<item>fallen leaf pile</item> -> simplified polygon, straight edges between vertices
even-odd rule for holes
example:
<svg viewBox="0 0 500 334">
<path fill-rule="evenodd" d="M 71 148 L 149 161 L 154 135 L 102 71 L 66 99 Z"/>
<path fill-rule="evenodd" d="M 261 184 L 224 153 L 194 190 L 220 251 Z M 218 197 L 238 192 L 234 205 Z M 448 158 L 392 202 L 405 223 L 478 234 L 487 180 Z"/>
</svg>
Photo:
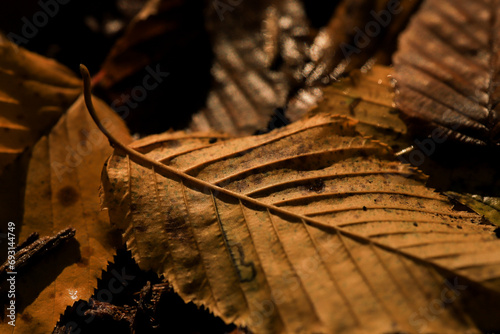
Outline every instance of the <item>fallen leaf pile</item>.
<svg viewBox="0 0 500 334">
<path fill-rule="evenodd" d="M 436 0 L 341 0 L 331 4 L 293 0 L 253 1 L 117 0 L 112 3 L 126 12 L 125 19 L 113 20 L 107 10 L 90 7 L 78 18 L 108 41 L 117 36 L 99 70 L 85 53 L 75 55 L 92 68 L 93 76 L 81 65 L 82 81 L 74 72 L 78 64 L 48 58 L 66 47 L 55 41 L 44 55 L 31 51 L 40 46 L 36 39 L 24 48 L 6 38 L 11 30 L 0 21 L 0 214 L 0 300 L 3 310 L 0 332 L 5 333 L 391 333 L 500 333 L 500 176 L 498 104 L 498 40 L 496 33 L 500 4 L 495 1 Z M 8 297 L 10 271 L 7 253 L 8 232 L 15 233 L 16 299 Z M 9 324 L 7 305 L 15 300 L 16 327 Z M 56 15 L 74 15 L 69 4 Z"/>
</svg>

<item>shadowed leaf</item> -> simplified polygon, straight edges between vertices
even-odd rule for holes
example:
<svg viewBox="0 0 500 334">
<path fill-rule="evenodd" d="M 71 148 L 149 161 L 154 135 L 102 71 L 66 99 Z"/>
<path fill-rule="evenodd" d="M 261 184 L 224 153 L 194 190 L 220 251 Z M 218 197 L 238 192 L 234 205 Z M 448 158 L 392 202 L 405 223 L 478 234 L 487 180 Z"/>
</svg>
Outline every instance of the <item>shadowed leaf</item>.
<svg viewBox="0 0 500 334">
<path fill-rule="evenodd" d="M 63 112 L 73 103 L 80 93 L 80 80 L 67 68 L 54 61 L 30 52 L 8 41 L 4 36 L 0 34 L 0 173 L 26 149 L 34 145 L 41 136 L 54 125 Z"/>
<path fill-rule="evenodd" d="M 238 135 L 248 135 L 266 127 L 274 110 L 285 106 L 289 95 L 300 80 L 298 71 L 305 62 L 306 49 L 310 38 L 309 24 L 307 20 L 301 3 L 297 1 L 273 0 L 275 1 L 240 1 L 237 6 L 216 7 L 224 1 L 210 2 L 207 18 L 207 28 L 212 37 L 215 58 L 211 71 L 213 78 L 213 83 L 208 95 L 205 108 L 193 116 L 190 128 L 194 131 L 206 131 L 213 130 Z"/>
<path fill-rule="evenodd" d="M 192 43 L 197 41 L 195 37 L 199 34 L 203 26 L 202 22 L 195 22 L 203 18 L 195 15 L 190 16 L 185 14 L 189 9 L 193 13 L 201 13 L 202 1 L 193 1 L 188 8 L 186 1 L 178 0 L 174 1 L 156 0 L 149 0 L 129 24 L 124 35 L 116 42 L 102 66 L 101 72 L 95 78 L 102 87 L 108 89 L 136 73 L 141 71 L 148 65 L 158 62 L 169 53 L 173 53 L 179 48 L 185 47 L 185 43 Z"/>
<path fill-rule="evenodd" d="M 344 0 L 339 5 L 327 26 L 319 31 L 308 53 L 311 60 L 304 68 L 303 73 L 307 80 L 308 86 L 317 82 L 327 82 L 337 79 L 350 71 L 364 67 L 370 68 L 374 63 L 383 64 L 389 64 L 391 55 L 393 51 L 395 38 L 404 27 L 408 19 L 418 6 L 422 0 Z"/>
<path fill-rule="evenodd" d="M 408 118 L 408 123 L 412 124 L 414 132 L 427 135 L 433 132 L 466 143 L 481 145 L 498 145 L 500 141 L 500 128 L 498 106 L 500 96 L 499 77 L 498 37 L 500 5 L 497 1 L 461 1 L 457 0 L 431 1 L 427 0 L 412 20 L 406 31 L 400 37 L 398 51 L 394 57 L 398 93 L 396 97 L 396 104 Z"/>
<path fill-rule="evenodd" d="M 150 134 L 164 131 L 171 127 L 184 128 L 188 123 L 192 114 L 200 109 L 204 104 L 210 83 L 210 68 L 212 60 L 211 48 L 204 20 L 204 1 L 168 0 L 149 0 L 130 23 L 124 34 L 115 44 L 94 80 L 97 85 L 96 93 L 104 97 L 114 109 L 122 115 L 133 133 Z M 183 112 L 176 112 L 181 108 Z"/>
</svg>

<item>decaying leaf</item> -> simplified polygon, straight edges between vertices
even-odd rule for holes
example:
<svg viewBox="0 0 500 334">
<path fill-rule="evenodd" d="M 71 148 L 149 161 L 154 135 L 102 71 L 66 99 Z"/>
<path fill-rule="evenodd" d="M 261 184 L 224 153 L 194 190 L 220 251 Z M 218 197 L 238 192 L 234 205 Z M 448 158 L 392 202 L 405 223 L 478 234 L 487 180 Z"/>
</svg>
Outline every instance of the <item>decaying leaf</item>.
<svg viewBox="0 0 500 334">
<path fill-rule="evenodd" d="M 328 25 L 319 32 L 309 52 L 311 62 L 306 65 L 303 72 L 309 85 L 318 82 L 327 82 L 334 80 L 351 71 L 365 66 L 370 67 L 376 62 L 380 64 L 389 64 L 390 56 L 394 50 L 393 45 L 396 37 L 406 24 L 410 16 L 420 4 L 421 0 L 404 0 L 400 1 L 388 0 L 343 0 L 336 9 Z"/>
<path fill-rule="evenodd" d="M 406 125 L 399 117 L 399 113 L 394 107 L 394 89 L 392 79 L 392 68 L 376 65 L 368 71 L 353 70 L 349 76 L 331 84 L 322 90 L 322 98 L 315 107 L 311 106 L 297 106 L 302 103 L 298 100 L 292 100 L 286 114 L 293 122 L 303 116 L 303 111 L 309 109 L 310 114 L 332 113 L 357 119 L 356 130 L 365 136 L 369 136 L 391 146 L 396 152 L 411 145 L 411 141 L 407 135 Z"/>
<path fill-rule="evenodd" d="M 28 51 L 12 43 L 0 34 L 0 172 L 27 148 L 35 144 L 38 139 L 56 122 L 61 115 L 74 101 L 80 93 L 81 83 L 70 70 L 54 61 Z"/>
<path fill-rule="evenodd" d="M 499 226 L 500 226 L 500 197 L 495 197 L 485 196 L 469 194 L 462 194 L 451 191 L 447 191 L 446 195 L 454 199 L 472 209 L 479 214 L 483 215 L 485 217 L 491 222 Z"/>
<path fill-rule="evenodd" d="M 454 211 L 446 198 L 425 187 L 421 175 L 408 166 L 395 162 L 389 147 L 356 135 L 353 121 L 327 114 L 321 114 L 264 135 L 212 143 L 198 139 L 168 141 L 153 148 L 134 146 L 135 150 L 115 142 L 117 150 L 108 162 L 103 175 L 104 206 L 109 208 L 110 220 L 124 231 L 123 235 L 137 262 L 144 269 L 151 269 L 165 276 L 184 300 L 207 306 L 225 321 L 244 326 L 257 333 L 371 333 L 404 332 L 475 333 L 495 325 L 498 303 L 500 267 L 498 259 L 500 244 L 490 225 L 481 225 L 479 215 Z M 466 296 L 482 291 L 476 299 L 488 304 L 491 316 L 476 313 L 474 303 Z M 440 312 L 429 321 L 423 314 L 437 299 Z"/>
<path fill-rule="evenodd" d="M 23 224 L 17 232 L 20 241 L 34 232 L 44 235 L 50 235 L 70 225 L 76 229 L 76 241 L 67 246 L 64 252 L 45 258 L 43 262 L 24 277 L 18 277 L 16 302 L 18 319 L 13 333 L 50 333 L 64 309 L 80 298 L 87 299 L 92 295 L 101 271 L 112 257 L 116 246 L 106 213 L 100 211 L 98 193 L 100 173 L 104 162 L 112 150 L 108 142 L 92 121 L 85 108 L 83 98 L 79 98 L 68 110 L 47 136 L 42 137 L 33 149 L 27 176 Z M 122 120 L 107 106 L 102 102 L 98 102 L 98 111 L 108 127 L 120 135 L 123 141 L 129 142 L 130 138 Z M 12 327 L 5 323 L 0 323 L 0 332 L 12 332 Z"/>
<path fill-rule="evenodd" d="M 500 141 L 500 127 L 498 110 L 499 94 L 499 62 L 498 53 L 499 41 L 497 32 L 499 27 L 499 4 L 494 1 L 464 1 L 456 0 L 434 1 L 427 0 L 412 20 L 409 26 L 399 39 L 399 48 L 394 57 L 398 94 L 396 98 L 396 104 L 409 119 L 419 133 L 431 134 L 438 137 L 448 137 L 462 142 L 483 145 L 498 145 Z"/>
<path fill-rule="evenodd" d="M 0 267 L 0 284 L 5 284 L 9 272 L 21 272 L 26 267 L 38 260 L 48 252 L 74 237 L 76 231 L 73 228 L 69 227 L 52 236 L 45 236 L 39 239 L 39 234 L 35 232 L 28 236 L 24 242 L 15 248 L 14 263 L 7 261 L 2 265 Z"/>
<path fill-rule="evenodd" d="M 300 1 L 226 1 L 148 0 L 94 79 L 115 107 L 134 109 L 149 96 L 139 108 L 163 114 L 141 118 L 152 126 L 141 134 L 183 124 L 163 122 L 171 116 L 152 98 L 153 94 L 169 102 L 168 90 L 172 96 L 188 87 L 189 97 L 176 114 L 190 120 L 190 111 L 199 110 L 208 92 L 208 101 L 184 132 L 169 132 L 132 142 L 123 121 L 100 100 L 96 114 L 90 93 L 90 76 L 83 66 L 85 96 L 78 99 L 79 81 L 66 68 L 9 44 L 0 36 L 0 150 L 0 176 L 25 180 L 21 162 L 29 160 L 23 221 L 15 227 L 17 238 L 25 241 L 16 256 L 23 273 L 16 278 L 16 328 L 1 322 L 0 332 L 27 333 L 105 331 L 100 324 L 120 325 L 118 331 L 179 331 L 167 321 L 164 298 L 175 291 L 189 307 L 205 307 L 228 324 L 256 333 L 487 333 L 500 330 L 500 234 L 498 210 L 497 185 L 497 157 L 481 163 L 470 158 L 463 166 L 447 161 L 435 135 L 477 145 L 467 147 L 481 156 L 500 143 L 498 107 L 498 2 L 467 3 L 456 0 L 427 1 L 402 38 L 400 50 L 395 58 L 399 88 L 397 102 L 409 124 L 398 118 L 389 68 L 372 65 L 389 60 L 395 38 L 421 0 L 343 0 L 327 27 L 321 30 L 310 48 L 311 31 Z M 407 126 L 432 137 L 418 142 L 404 154 L 422 153 L 422 167 L 434 170 L 430 179 L 413 167 L 399 162 L 392 152 L 410 145 Z M 284 113 L 295 123 L 268 133 L 239 139 L 230 136 L 256 133 Z M 135 271 L 127 272 L 119 254 L 110 261 L 120 240 L 110 221 L 126 242 Z M 64 239 L 58 250 L 23 267 L 23 254 L 40 254 Z M 178 77 L 156 90 L 169 70 L 162 64 L 174 64 Z M 196 51 L 209 49 L 207 36 L 211 34 L 215 59 Z M 53 234 L 70 224 L 78 231 L 69 228 L 50 238 L 35 241 L 39 234 Z M 101 206 L 109 212 L 99 212 L 97 176 L 101 176 Z M 12 161 L 24 151 L 19 161 L 20 171 L 12 174 Z M 213 86 L 208 90 L 208 64 L 212 64 Z M 447 198 L 428 186 L 465 193 L 446 192 Z M 473 192 L 464 180 L 475 179 Z M 126 120 L 142 129 L 132 116 Z M 5 277 L 5 265 L 0 267 L 0 276 Z M 91 115 L 85 113 L 84 98 Z M 322 90 L 318 84 L 332 84 Z M 480 177 L 469 177 L 480 170 Z"/>
<path fill-rule="evenodd" d="M 231 6 L 221 1 L 210 2 L 210 9 L 207 18 L 207 28 L 212 36 L 215 58 L 211 71 L 214 79 L 213 85 L 208 95 L 205 108 L 193 116 L 190 128 L 194 131 L 206 131 L 213 130 L 238 135 L 247 135 L 266 127 L 275 108 L 281 108 L 285 106 L 289 95 L 300 79 L 296 75 L 305 61 L 306 48 L 310 33 L 307 19 L 301 3 L 295 0 L 276 0 L 272 1 L 240 1 L 237 6 Z"/>
</svg>

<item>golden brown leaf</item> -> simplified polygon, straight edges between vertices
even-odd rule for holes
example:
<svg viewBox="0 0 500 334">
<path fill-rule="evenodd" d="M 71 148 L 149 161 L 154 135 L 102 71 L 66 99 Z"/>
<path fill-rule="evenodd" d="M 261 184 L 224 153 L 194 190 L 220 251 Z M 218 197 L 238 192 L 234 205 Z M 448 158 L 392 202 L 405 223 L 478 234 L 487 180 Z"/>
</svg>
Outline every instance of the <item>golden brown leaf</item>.
<svg viewBox="0 0 500 334">
<path fill-rule="evenodd" d="M 258 333 L 375 333 L 402 332 L 477 333 L 477 326 L 485 329 L 497 324 L 495 313 L 499 310 L 500 242 L 493 233 L 494 226 L 478 224 L 481 220 L 477 214 L 453 211 L 447 199 L 424 186 L 421 175 L 409 167 L 395 161 L 388 147 L 357 135 L 354 121 L 322 113 L 265 135 L 236 139 L 210 144 L 209 140 L 188 138 L 186 147 L 180 139 L 151 147 L 133 146 L 145 155 L 117 143 L 118 150 L 109 160 L 103 175 L 104 206 L 109 208 L 111 221 L 124 231 L 123 236 L 141 268 L 154 270 L 164 275 L 184 299 L 207 307 L 227 322 L 234 322 Z M 490 307 L 491 317 L 475 311 L 468 297 L 477 291 L 482 291 L 478 298 Z M 434 306 L 437 300 L 439 312 L 428 319 L 423 312 Z"/>
<path fill-rule="evenodd" d="M 392 68 L 376 65 L 368 71 L 353 70 L 349 76 L 331 84 L 323 89 L 321 93 L 322 97 L 318 103 L 314 98 L 310 99 L 307 90 L 301 91 L 291 102 L 286 114 L 293 122 L 303 116 L 304 110 L 309 110 L 310 114 L 325 113 L 332 113 L 357 119 L 356 130 L 365 136 L 369 136 L 391 146 L 396 152 L 411 145 L 410 139 L 407 135 L 407 129 L 405 124 L 399 117 L 399 113 L 394 106 L 394 89 L 392 81 Z M 309 100 L 313 101 L 308 105 Z"/>
<path fill-rule="evenodd" d="M 89 298 L 92 294 L 102 270 L 112 258 L 114 251 L 113 236 L 106 212 L 100 212 L 98 189 L 102 166 L 112 150 L 106 138 L 98 129 L 88 114 L 84 105 L 83 98 L 79 98 L 59 121 L 47 136 L 42 137 L 34 147 L 28 170 L 23 224 L 17 232 L 19 240 L 23 240 L 34 231 L 42 235 L 51 235 L 69 225 L 76 229 L 76 241 L 62 251 L 44 259 L 41 264 L 17 279 L 17 320 L 14 333 L 50 333 L 62 312 L 76 300 Z M 98 102 L 98 112 L 108 127 L 116 133 L 127 143 L 131 140 L 122 120 L 104 103 Z M 0 332 L 12 332 L 12 327 L 4 323 L 0 323 Z"/>
<path fill-rule="evenodd" d="M 80 80 L 67 68 L 54 61 L 30 52 L 12 43 L 0 34 L 0 172 L 27 148 L 32 146 L 57 120 L 62 114 L 80 94 L 81 86 Z"/>
</svg>

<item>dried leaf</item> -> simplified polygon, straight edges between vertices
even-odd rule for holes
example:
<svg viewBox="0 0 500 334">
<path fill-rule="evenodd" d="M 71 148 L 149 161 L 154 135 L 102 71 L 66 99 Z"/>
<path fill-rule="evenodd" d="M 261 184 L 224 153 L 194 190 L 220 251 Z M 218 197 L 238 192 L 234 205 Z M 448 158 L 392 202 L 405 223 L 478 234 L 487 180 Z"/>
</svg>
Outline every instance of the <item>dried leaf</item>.
<svg viewBox="0 0 500 334">
<path fill-rule="evenodd" d="M 58 119 L 65 110 L 71 105 L 81 92 L 81 82 L 70 70 L 56 62 L 23 49 L 12 43 L 0 34 L 0 172 L 27 148 L 32 146 Z"/>
<path fill-rule="evenodd" d="M 352 71 L 349 76 L 331 84 L 323 89 L 321 93 L 323 97 L 314 108 L 297 105 L 302 103 L 296 98 L 290 102 L 291 107 L 287 109 L 287 115 L 293 122 L 303 116 L 303 110 L 310 109 L 310 114 L 333 113 L 357 119 L 356 130 L 365 136 L 369 136 L 391 146 L 396 152 L 410 146 L 411 142 L 407 134 L 406 124 L 399 118 L 399 113 L 394 107 L 394 89 L 392 79 L 392 68 L 376 65 L 371 69 L 364 72 L 357 70 Z"/>
<path fill-rule="evenodd" d="M 421 175 L 409 167 L 396 162 L 386 146 L 356 135 L 353 121 L 324 114 L 297 122 L 268 134 L 211 144 L 198 138 L 167 142 L 155 149 L 133 146 L 145 155 L 117 143 L 118 150 L 109 160 L 103 175 L 104 205 L 109 208 L 110 220 L 120 228 L 138 264 L 165 276 L 184 300 L 207 306 L 225 321 L 244 326 L 257 333 L 294 333 L 303 332 L 340 333 L 437 332 L 441 333 L 478 332 L 476 326 L 489 329 L 496 325 L 495 315 L 500 309 L 498 302 L 500 265 L 498 261 L 500 242 L 492 232 L 495 227 L 478 224 L 482 219 L 477 214 L 453 211 L 447 199 L 424 186 Z M 436 301 L 440 303 L 439 314 L 427 321 L 421 313 Z M 489 313 L 479 312 L 473 302 L 489 303 Z M 476 300 L 468 298 L 476 292 Z"/>
<path fill-rule="evenodd" d="M 306 65 L 303 72 L 309 86 L 317 82 L 327 82 L 334 80 L 351 71 L 363 67 L 370 67 L 376 62 L 380 64 L 389 64 L 390 57 L 396 37 L 406 24 L 407 20 L 419 5 L 422 0 L 403 0 L 399 1 L 389 0 L 343 0 L 336 9 L 328 25 L 320 31 L 310 49 L 310 56 L 311 62 Z"/>
<path fill-rule="evenodd" d="M 265 128 L 276 108 L 285 106 L 288 98 L 300 78 L 296 77 L 296 73 L 305 62 L 306 47 L 310 32 L 304 9 L 298 1 L 273 0 L 275 1 L 265 1 L 239 2 L 238 6 L 223 10 L 216 6 L 224 1 L 214 1 L 208 16 L 208 29 L 213 37 L 215 60 L 211 71 L 215 81 L 208 95 L 205 108 L 193 116 L 190 129 L 194 131 L 206 131 L 213 130 L 238 135 L 252 134 L 257 130 Z"/>
<path fill-rule="evenodd" d="M 0 267 L 0 283 L 4 284 L 9 272 L 20 272 L 27 266 L 33 263 L 42 257 L 48 252 L 57 247 L 61 244 L 74 237 L 75 231 L 73 228 L 69 227 L 52 236 L 47 236 L 40 238 L 37 232 L 33 233 L 20 245 L 16 247 L 14 256 L 15 262 L 11 264 L 8 260 L 2 265 Z"/>
<path fill-rule="evenodd" d="M 500 197 L 496 197 L 484 196 L 469 194 L 462 194 L 450 191 L 445 194 L 472 209 L 479 214 L 483 215 L 489 221 L 499 226 L 500 226 Z"/>
<path fill-rule="evenodd" d="M 412 20 L 408 28 L 400 37 L 398 51 L 394 57 L 398 94 L 396 98 L 396 104 L 415 126 L 418 133 L 431 134 L 477 145 L 498 145 L 500 141 L 500 128 L 498 110 L 499 93 L 498 76 L 499 71 L 498 54 L 499 41 L 497 36 L 499 7 L 496 2 L 486 1 L 461 1 L 457 0 L 431 1 L 427 0 Z"/>
<path fill-rule="evenodd" d="M 26 187 L 24 220 L 18 236 L 21 241 L 35 231 L 42 235 L 50 235 L 70 225 L 77 230 L 75 238 L 77 242 L 68 246 L 64 252 L 48 258 L 42 265 L 28 273 L 26 278 L 17 280 L 17 304 L 18 316 L 14 333 L 46 333 L 51 332 L 64 309 L 80 298 L 87 299 L 92 295 L 101 271 L 112 257 L 116 245 L 106 212 L 100 212 L 98 193 L 99 178 L 103 163 L 112 151 L 107 140 L 92 121 L 85 108 L 83 98 L 79 98 L 59 121 L 47 136 L 42 137 L 34 147 L 29 166 Z M 104 103 L 98 101 L 98 110 L 108 127 L 113 129 L 124 141 L 129 142 L 130 138 L 122 120 Z M 12 327 L 4 323 L 0 323 L 0 332 L 12 332 Z"/>
</svg>

